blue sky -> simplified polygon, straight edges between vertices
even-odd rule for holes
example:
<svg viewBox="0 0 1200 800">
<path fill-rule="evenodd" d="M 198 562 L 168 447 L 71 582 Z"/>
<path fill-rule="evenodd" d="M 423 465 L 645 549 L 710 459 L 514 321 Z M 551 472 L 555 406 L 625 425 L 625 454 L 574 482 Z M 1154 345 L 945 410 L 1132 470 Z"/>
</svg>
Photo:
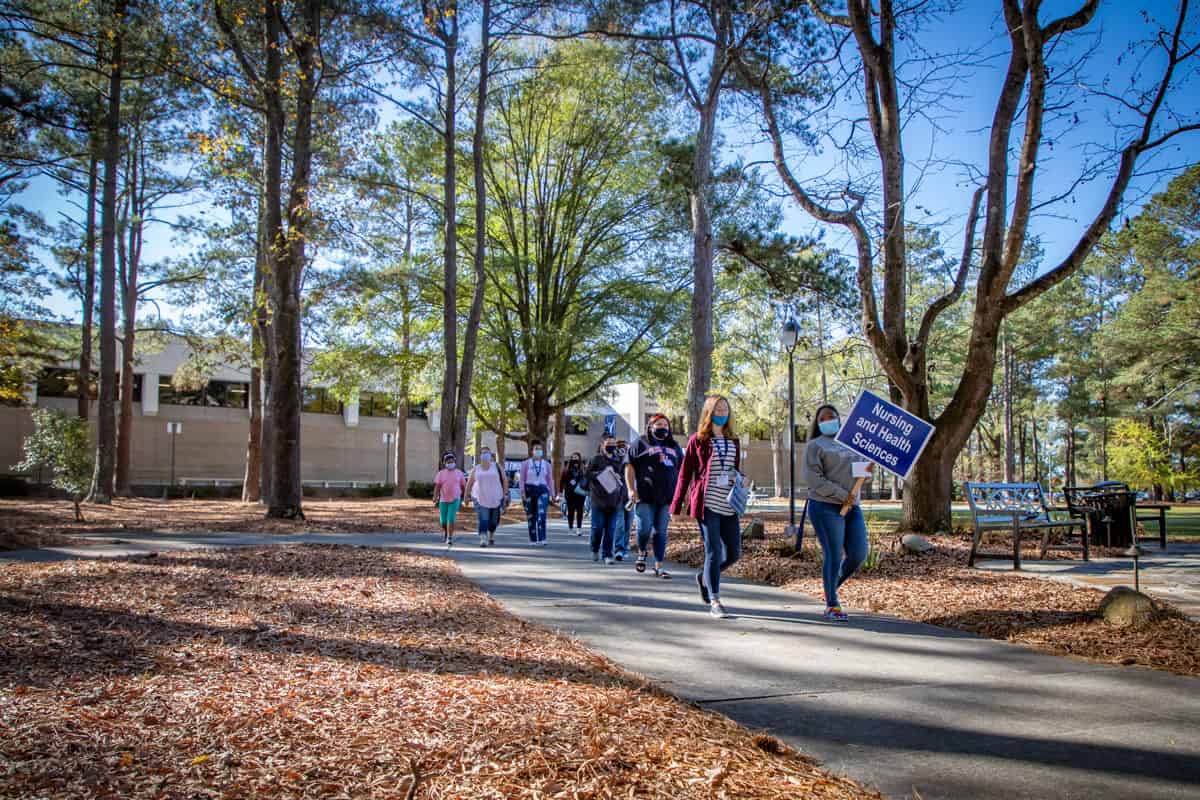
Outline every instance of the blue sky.
<svg viewBox="0 0 1200 800">
<path fill-rule="evenodd" d="M 937 129 L 918 117 L 905 129 L 905 147 L 909 165 L 909 220 L 939 225 L 949 253 L 957 252 L 967 204 L 986 155 L 986 137 L 1007 56 L 1007 43 L 997 11 L 999 0 L 963 0 L 954 16 L 926 25 L 918 41 L 931 53 L 977 50 L 981 62 L 939 86 L 925 87 L 946 94 L 941 105 L 923 107 L 937 121 Z M 1052 63 L 1062 63 L 1085 47 L 1095 50 L 1078 77 L 1093 89 L 1107 76 L 1112 91 L 1120 90 L 1139 66 L 1152 75 L 1158 62 L 1153 58 L 1143 63 L 1141 43 L 1155 30 L 1141 16 L 1141 9 L 1166 24 L 1173 22 L 1177 4 L 1164 0 L 1140 3 L 1106 2 L 1087 32 L 1073 39 L 1075 49 L 1058 51 Z M 1119 126 L 1131 120 L 1115 103 L 1100 100 L 1076 86 L 1064 125 L 1057 124 L 1039 167 L 1039 196 L 1047 197 L 1066 190 L 1086 166 L 1097 159 L 1096 148 L 1112 148 L 1124 141 Z M 1069 198 L 1044 210 L 1034 219 L 1030 233 L 1042 239 L 1048 268 L 1068 252 L 1107 194 L 1109 170 L 1095 180 L 1081 185 Z M 1200 150 L 1195 134 L 1182 137 L 1146 162 L 1148 173 L 1134 180 L 1121 216 L 1131 216 L 1148 194 L 1158 189 Z M 770 152 L 758 141 L 755 121 L 729 121 L 724 127 L 725 159 L 739 157 L 748 162 L 767 160 Z M 820 153 L 793 154 L 798 175 L 838 182 L 852 177 L 828 144 Z M 52 223 L 60 213 L 77 214 L 47 181 L 34 181 L 20 201 L 44 214 Z M 144 259 L 153 260 L 181 254 L 166 225 L 148 230 Z M 1200 103 L 1195 71 L 1182 81 L 1172 103 L 1185 112 L 1194 114 Z M 796 235 L 822 232 L 820 227 L 785 199 L 785 230 Z M 74 299 L 57 293 L 48 304 L 54 312 L 73 319 L 79 317 Z M 1042 21 L 1075 10 L 1081 1 L 1046 0 Z M 823 230 L 829 243 L 845 248 L 846 236 L 837 228 Z M 834 113 L 851 115 L 859 113 L 849 104 L 841 103 Z M 864 160 L 857 168 L 869 171 L 875 163 Z M 1191 30 L 1200 29 L 1200 22 L 1192 19 Z M 774 169 L 763 170 L 773 179 Z"/>
</svg>

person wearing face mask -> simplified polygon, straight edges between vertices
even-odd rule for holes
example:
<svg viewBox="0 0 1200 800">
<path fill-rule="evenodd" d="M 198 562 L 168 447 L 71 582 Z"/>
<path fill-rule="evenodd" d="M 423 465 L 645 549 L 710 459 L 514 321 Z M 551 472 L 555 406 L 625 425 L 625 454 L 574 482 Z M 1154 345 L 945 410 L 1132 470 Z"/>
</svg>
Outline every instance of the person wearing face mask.
<svg viewBox="0 0 1200 800">
<path fill-rule="evenodd" d="M 591 541 L 592 561 L 599 561 L 602 556 L 605 564 L 613 564 L 613 543 L 619 516 L 623 513 L 622 505 L 625 489 L 621 476 L 624 460 L 618 455 L 616 441 L 611 434 L 605 434 L 601 439 L 598 452 L 588 464 L 586 472 L 591 504 Z"/>
<path fill-rule="evenodd" d="M 569 530 L 573 532 L 578 536 L 582 536 L 582 522 L 587 490 L 581 454 L 577 452 L 571 455 L 561 474 L 559 483 L 565 501 L 567 518 Z"/>
<path fill-rule="evenodd" d="M 866 526 L 857 495 L 853 496 L 853 505 L 844 517 L 840 509 L 854 491 L 853 464 L 864 460 L 833 439 L 840 429 L 840 414 L 834 406 L 826 404 L 820 406 L 814 415 L 804 453 L 803 477 L 809 489 L 808 512 L 824 554 L 822 573 L 826 608 L 825 617 L 836 622 L 848 619 L 839 604 L 837 589 L 856 572 L 868 555 L 868 540 Z M 867 471 L 873 471 L 873 464 L 867 463 Z"/>
<path fill-rule="evenodd" d="M 446 452 L 442 458 L 443 468 L 435 475 L 434 488 L 434 498 L 439 510 L 439 518 L 444 537 L 444 544 L 448 547 L 452 546 L 457 514 L 466 486 L 466 478 L 463 472 L 457 469 L 457 461 L 454 452 Z"/>
<path fill-rule="evenodd" d="M 645 435 L 639 438 L 629 451 L 625 464 L 626 483 L 638 518 L 637 537 L 638 556 L 634 568 L 639 572 L 645 572 L 648 550 L 652 540 L 655 563 L 653 575 L 660 578 L 672 577 L 662 568 L 665 555 L 671 502 L 683 456 L 682 451 L 672 436 L 669 420 L 663 414 L 656 414 L 650 420 Z"/>
<path fill-rule="evenodd" d="M 690 437 L 686 446 L 671 505 L 671 514 L 680 515 L 686 509 L 699 525 L 705 549 L 704 568 L 696 576 L 700 596 L 714 618 L 723 619 L 729 616 L 721 600 L 720 589 L 720 575 L 740 558 L 741 538 L 738 514 L 729 503 L 729 496 L 741 466 L 740 442 L 734 432 L 729 403 L 723 396 L 715 395 L 707 398 L 702 410 L 697 432 Z"/>
<path fill-rule="evenodd" d="M 629 540 L 631 532 L 632 513 L 633 505 L 630 501 L 630 493 L 623 469 L 618 471 L 622 481 L 621 511 L 617 518 L 613 540 L 614 544 L 614 559 L 619 562 L 624 560 L 629 551 Z M 622 439 L 617 439 L 615 456 L 624 464 L 627 460 L 628 450 L 628 443 Z"/>
<path fill-rule="evenodd" d="M 472 470 L 467 481 L 465 493 L 474 502 L 477 514 L 479 543 L 480 547 L 495 546 L 494 537 L 508 493 L 507 484 L 503 471 L 495 464 L 492 451 L 486 446 L 481 448 L 478 462 Z"/>
<path fill-rule="evenodd" d="M 552 473 L 552 465 L 544 457 L 543 443 L 535 438 L 531 443 L 531 457 L 522 462 L 520 471 L 522 498 L 527 516 L 529 537 L 531 546 L 546 546 L 547 511 L 555 493 L 555 486 Z"/>
</svg>

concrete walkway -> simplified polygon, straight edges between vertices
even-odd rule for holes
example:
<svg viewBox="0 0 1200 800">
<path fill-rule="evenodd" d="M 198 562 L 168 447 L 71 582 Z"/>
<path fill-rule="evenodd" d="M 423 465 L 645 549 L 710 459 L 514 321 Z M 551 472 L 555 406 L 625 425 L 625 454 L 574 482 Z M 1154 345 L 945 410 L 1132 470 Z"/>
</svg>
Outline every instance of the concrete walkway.
<svg viewBox="0 0 1200 800">
<path fill-rule="evenodd" d="M 1148 552 L 1140 558 L 1140 577 L 1142 590 L 1155 597 L 1172 603 L 1191 618 L 1200 620 L 1200 544 L 1170 542 L 1166 551 L 1161 551 L 1156 544 L 1142 545 Z M 1134 586 L 1133 564 L 1131 558 L 1093 558 L 1089 561 L 1046 561 L 1022 560 L 1022 571 L 1026 576 L 1067 582 L 1077 585 L 1107 590 L 1119 585 Z M 1012 560 L 989 560 L 976 562 L 978 568 L 991 571 L 1012 572 Z"/>
<path fill-rule="evenodd" d="M 824 623 L 817 603 L 802 595 L 730 579 L 721 592 L 736 618 L 722 621 L 709 618 L 688 572 L 680 568 L 671 582 L 635 573 L 630 562 L 608 566 L 591 562 L 586 540 L 568 535 L 558 522 L 551 525 L 551 546 L 532 549 L 518 525 L 501 529 L 497 549 L 477 549 L 473 537 L 463 536 L 450 552 L 466 574 L 518 615 L 575 636 L 629 669 L 649 677 L 676 694 L 731 717 L 753 729 L 772 732 L 830 768 L 879 787 L 888 797 L 968 798 L 1200 798 L 1200 681 L 1140 668 L 1116 668 L 1040 654 L 1021 647 L 879 615 L 855 613 L 849 624 Z M 313 541 L 410 547 L 431 552 L 446 552 L 433 535 L 189 536 L 125 536 L 128 550 Z"/>
</svg>

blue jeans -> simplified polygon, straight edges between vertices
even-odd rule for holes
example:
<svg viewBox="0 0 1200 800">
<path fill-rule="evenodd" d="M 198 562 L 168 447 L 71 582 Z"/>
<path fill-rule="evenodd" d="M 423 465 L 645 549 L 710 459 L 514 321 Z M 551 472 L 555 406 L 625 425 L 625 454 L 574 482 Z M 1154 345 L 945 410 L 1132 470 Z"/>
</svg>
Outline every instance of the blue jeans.
<svg viewBox="0 0 1200 800">
<path fill-rule="evenodd" d="M 614 534 L 619 517 L 623 513 L 623 509 L 605 510 L 593 507 L 591 514 L 591 532 L 590 543 L 593 554 L 598 552 L 605 558 L 611 558 L 613 554 L 613 548 Z"/>
<path fill-rule="evenodd" d="M 616 525 L 614 535 L 614 552 L 623 556 L 628 554 L 630 533 L 631 512 L 625 509 L 623 504 L 617 512 Z"/>
<path fill-rule="evenodd" d="M 655 561 L 659 563 L 665 560 L 668 527 L 670 518 L 669 505 L 640 502 L 636 507 L 638 525 L 637 546 L 640 553 L 646 551 L 653 533 L 653 549 Z"/>
<path fill-rule="evenodd" d="M 533 485 L 526 488 L 525 492 L 526 496 L 525 509 L 527 516 L 529 538 L 531 542 L 541 542 L 546 540 L 547 513 L 549 502 L 549 495 L 548 490 L 545 486 Z"/>
<path fill-rule="evenodd" d="M 480 537 L 486 536 L 490 537 L 496 530 L 500 521 L 501 511 L 500 507 L 492 508 L 487 508 L 476 503 L 476 509 L 478 524 L 478 533 Z"/>
<path fill-rule="evenodd" d="M 702 574 L 704 582 L 708 589 L 712 600 L 720 597 L 720 574 L 731 566 L 740 558 L 741 546 L 741 536 L 738 517 L 734 515 L 725 516 L 707 509 L 700 525 L 705 551 L 705 557 Z"/>
<path fill-rule="evenodd" d="M 809 500 L 809 516 L 824 553 L 822 568 L 826 607 L 840 606 L 837 596 L 837 588 L 853 575 L 866 559 L 869 547 L 865 522 L 859 505 L 854 505 L 844 517 L 840 515 L 841 504 Z"/>
</svg>

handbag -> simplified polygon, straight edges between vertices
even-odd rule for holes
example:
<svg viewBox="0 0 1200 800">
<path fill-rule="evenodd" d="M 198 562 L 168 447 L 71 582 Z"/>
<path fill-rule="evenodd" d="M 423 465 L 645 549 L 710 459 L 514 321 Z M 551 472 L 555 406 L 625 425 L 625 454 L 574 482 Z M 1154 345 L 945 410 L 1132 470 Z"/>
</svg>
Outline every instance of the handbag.
<svg viewBox="0 0 1200 800">
<path fill-rule="evenodd" d="M 748 482 L 745 477 L 741 472 L 734 470 L 732 484 L 728 497 L 728 503 L 737 516 L 743 516 L 746 512 L 748 506 L 749 496 L 749 489 Z"/>
</svg>

